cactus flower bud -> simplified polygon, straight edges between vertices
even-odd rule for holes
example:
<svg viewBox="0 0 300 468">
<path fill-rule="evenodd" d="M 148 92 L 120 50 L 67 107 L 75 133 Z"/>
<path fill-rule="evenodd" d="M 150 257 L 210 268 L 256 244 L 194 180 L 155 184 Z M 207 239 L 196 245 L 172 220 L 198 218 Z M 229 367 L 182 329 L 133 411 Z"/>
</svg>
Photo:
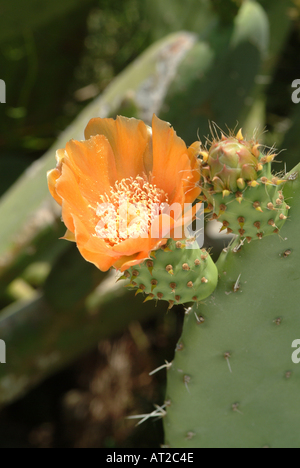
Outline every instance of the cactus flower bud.
<svg viewBox="0 0 300 468">
<path fill-rule="evenodd" d="M 253 239 L 261 239 L 267 235 L 279 232 L 287 217 L 288 209 L 280 188 L 286 181 L 271 174 L 271 163 L 276 155 L 272 154 L 263 154 L 260 150 L 261 144 L 254 140 L 245 140 L 241 129 L 236 136 L 225 137 L 223 133 L 219 140 L 213 140 L 210 149 L 206 148 L 200 153 L 201 167 L 201 186 L 202 192 L 200 199 L 208 204 L 204 212 L 213 211 L 211 219 L 217 219 L 223 223 L 221 230 L 227 229 L 227 233 L 234 233 L 242 238 Z M 276 212 L 270 213 L 270 205 L 276 206 Z M 239 219 L 244 219 L 242 229 Z M 201 155 L 205 152 L 205 158 L 201 159 Z"/>
</svg>

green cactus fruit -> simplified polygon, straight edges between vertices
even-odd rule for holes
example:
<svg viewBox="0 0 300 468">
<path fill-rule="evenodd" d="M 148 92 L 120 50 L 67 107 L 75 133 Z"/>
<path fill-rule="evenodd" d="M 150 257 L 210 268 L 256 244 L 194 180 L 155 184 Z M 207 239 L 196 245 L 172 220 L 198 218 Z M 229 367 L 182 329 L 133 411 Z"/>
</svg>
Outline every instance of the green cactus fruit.
<svg viewBox="0 0 300 468">
<path fill-rule="evenodd" d="M 224 224 L 220 231 L 227 229 L 227 233 L 237 234 L 243 240 L 250 242 L 255 239 L 261 239 L 265 236 L 279 232 L 287 218 L 289 207 L 285 201 L 282 189 L 286 180 L 271 174 L 271 163 L 276 155 L 271 152 L 264 154 L 259 149 L 261 145 L 253 139 L 248 141 L 244 140 L 241 129 L 236 136 L 225 137 L 223 133 L 221 139 L 214 139 L 209 150 L 203 149 L 200 155 L 202 173 L 201 178 L 202 193 L 200 199 L 208 203 L 205 212 L 212 212 L 212 219 L 216 219 Z"/>
<path fill-rule="evenodd" d="M 181 304 L 189 302 L 198 302 L 206 298 L 213 292 L 216 287 L 218 279 L 218 274 L 217 269 L 208 252 L 204 249 L 200 249 L 196 243 L 190 244 L 187 249 L 187 241 L 176 241 L 169 239 L 166 245 L 158 250 L 152 252 L 151 259 L 147 259 L 142 263 L 126 270 L 121 278 L 126 279 L 130 278 L 130 282 L 126 287 L 137 289 L 136 294 L 141 293 L 148 294 L 144 302 L 153 299 L 164 300 L 169 302 L 169 310 L 175 304 Z"/>
</svg>

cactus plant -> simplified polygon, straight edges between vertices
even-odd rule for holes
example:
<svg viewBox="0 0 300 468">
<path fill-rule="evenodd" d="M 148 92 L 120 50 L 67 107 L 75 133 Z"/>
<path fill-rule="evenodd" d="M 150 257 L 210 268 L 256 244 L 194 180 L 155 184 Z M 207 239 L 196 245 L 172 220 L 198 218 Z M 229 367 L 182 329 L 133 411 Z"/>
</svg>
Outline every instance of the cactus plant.
<svg viewBox="0 0 300 468">
<path fill-rule="evenodd" d="M 0 219 L 4 220 L 1 225 L 0 240 L 0 298 L 2 306 L 0 313 L 0 337 L 7 343 L 8 363 L 0 368 L 0 403 L 4 405 L 18 398 L 45 378 L 71 362 L 81 353 L 96 345 L 100 338 L 110 336 L 123 329 L 133 320 L 145 320 L 165 308 L 161 305 L 153 309 L 149 303 L 141 316 L 139 305 L 129 307 L 128 313 L 124 314 L 124 299 L 131 294 L 119 283 L 117 288 L 106 278 L 109 284 L 101 290 L 102 275 L 97 275 L 92 266 L 87 272 L 85 262 L 73 263 L 74 251 L 67 242 L 58 242 L 58 238 L 64 235 L 65 229 L 59 218 L 60 213 L 48 192 L 45 174 L 53 165 L 53 156 L 57 148 L 62 147 L 72 138 L 82 139 L 84 126 L 92 117 L 114 115 L 127 105 L 128 101 L 133 102 L 138 118 L 155 103 L 155 109 L 159 109 L 168 85 L 185 53 L 196 41 L 195 35 L 179 32 L 163 39 L 154 44 L 119 76 L 115 80 L 104 93 L 87 106 L 47 153 L 27 170 L 5 194 L 0 200 Z M 36 271 L 42 263 L 44 267 L 41 278 L 35 278 L 34 285 L 39 287 L 39 291 L 33 290 L 31 299 L 26 298 L 30 282 L 28 268 L 32 266 Z M 50 355 L 62 345 L 59 358 L 46 366 L 36 367 L 35 356 Z M 73 278 L 63 273 L 62 265 L 73 265 Z M 74 283 L 80 282 L 85 277 L 83 288 L 77 288 L 78 294 L 74 297 Z M 115 314 L 96 314 L 101 310 L 110 308 Z M 79 345 L 80 333 L 88 337 Z M 168 68 L 168 73 L 162 73 L 161 68 Z M 91 319 L 92 315 L 99 318 L 99 322 Z M 147 84 L 149 80 L 153 83 L 151 90 Z M 21 275 L 25 285 L 19 282 Z M 68 347 L 63 346 L 64 341 L 68 342 Z M 69 277 L 68 288 L 65 280 Z M 64 306 L 60 301 L 64 296 Z M 117 314 L 122 309 L 121 318 Z M 100 327 L 97 331 L 96 321 Z M 67 321 L 70 326 L 66 329 Z"/>
<path fill-rule="evenodd" d="M 171 241 L 162 249 L 156 249 L 147 261 L 129 267 L 123 274 L 130 282 L 126 291 L 121 282 L 115 285 L 115 277 L 103 274 L 80 258 L 77 251 L 64 242 L 56 241 L 63 234 L 58 212 L 49 200 L 44 175 L 53 165 L 54 150 L 63 147 L 70 138 L 82 139 L 84 125 L 93 117 L 114 117 L 119 114 L 144 120 L 149 126 L 153 113 L 170 122 L 187 143 L 207 133 L 208 120 L 215 120 L 222 127 L 235 125 L 236 120 L 247 122 L 255 94 L 261 88 L 255 83 L 258 71 L 275 73 L 278 51 L 282 48 L 291 24 L 290 18 L 285 14 L 279 35 L 276 35 L 288 2 L 261 1 L 270 15 L 272 57 L 264 61 L 268 44 L 269 26 L 265 10 L 255 1 L 206 1 L 200 23 L 206 26 L 197 33 L 176 33 L 155 44 L 122 73 L 99 98 L 87 107 L 44 157 L 16 183 L 0 202 L 0 219 L 4 220 L 0 235 L 0 300 L 13 302 L 0 312 L 0 336 L 7 344 L 7 365 L 0 368 L 0 403 L 7 404 L 93 346 L 101 339 L 125 328 L 132 319 L 141 320 L 180 304 L 194 303 L 186 311 L 182 335 L 178 343 L 172 365 L 168 366 L 165 427 L 166 444 L 174 447 L 259 446 L 300 446 L 297 428 L 299 405 L 297 400 L 298 368 L 291 361 L 291 344 L 298 336 L 299 321 L 296 311 L 299 295 L 297 285 L 298 276 L 297 219 L 300 213 L 298 167 L 289 174 L 271 175 L 272 153 L 263 154 L 255 141 L 247 143 L 240 134 L 217 139 L 210 148 L 201 148 L 201 199 L 207 203 L 208 212 L 223 222 L 224 227 L 239 237 L 223 252 L 216 265 L 206 250 L 186 248 L 186 240 Z M 289 133 L 297 154 L 297 120 Z M 27 266 L 37 270 L 44 261 L 43 273 L 33 280 Z M 142 294 L 146 294 L 144 309 L 140 306 Z M 260 242 L 245 243 L 252 238 Z M 208 4 L 215 6 L 213 14 Z"/>
<path fill-rule="evenodd" d="M 287 182 L 283 190 L 291 205 L 289 220 L 284 225 L 279 236 L 268 236 L 261 241 L 243 245 L 237 240 L 224 250 L 218 261 L 219 283 L 213 294 L 199 307 L 192 307 L 185 319 L 182 333 L 172 366 L 168 371 L 168 383 L 166 397 L 168 408 L 164 423 L 167 444 L 174 447 L 298 447 L 300 442 L 298 424 L 300 413 L 298 386 L 300 368 L 291 361 L 292 343 L 298 336 L 300 328 L 300 317 L 298 311 L 299 295 L 297 267 L 299 263 L 299 244 L 297 227 L 300 216 L 300 185 L 298 175 L 300 168 L 300 164 L 287 177 Z"/>
<path fill-rule="evenodd" d="M 173 34 L 154 44 L 119 76 L 115 80 L 107 90 L 86 108 L 82 112 L 57 140 L 57 141 L 38 162 L 34 163 L 14 185 L 3 196 L 0 203 L 0 218 L 5 220 L 1 226 L 0 239 L 0 292 L 4 290 L 12 279 L 21 273 L 38 255 L 47 250 L 49 245 L 57 246 L 57 239 L 60 235 L 61 224 L 58 220 L 60 216 L 55 204 L 50 199 L 44 176 L 45 172 L 53 167 L 53 155 L 58 147 L 63 147 L 70 138 L 82 139 L 84 126 L 93 117 L 99 115 L 105 116 L 114 115 L 124 106 L 129 98 L 133 100 L 138 113 L 137 117 L 142 117 L 144 113 L 144 106 L 153 113 L 153 101 L 159 109 L 169 83 L 178 65 L 186 53 L 194 44 L 196 40 L 194 35 L 186 33 Z M 152 91 L 147 88 L 147 93 L 142 92 L 148 80 L 154 83 Z M 159 71 L 162 66 L 169 69 L 169 74 L 163 74 Z M 156 88 L 160 89 L 158 97 Z"/>
</svg>

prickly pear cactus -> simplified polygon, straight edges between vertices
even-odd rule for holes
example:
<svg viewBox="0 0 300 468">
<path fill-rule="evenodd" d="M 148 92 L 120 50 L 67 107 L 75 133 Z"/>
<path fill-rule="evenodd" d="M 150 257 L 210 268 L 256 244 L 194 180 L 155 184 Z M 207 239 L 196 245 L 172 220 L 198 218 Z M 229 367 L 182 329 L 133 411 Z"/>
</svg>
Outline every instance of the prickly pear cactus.
<svg viewBox="0 0 300 468">
<path fill-rule="evenodd" d="M 218 279 L 218 274 L 217 269 L 209 253 L 204 249 L 199 249 L 197 244 L 195 243 L 187 248 L 186 241 L 176 241 L 169 239 L 168 243 L 160 249 L 153 252 L 152 258 L 147 260 L 143 263 L 126 270 L 124 274 L 121 278 L 126 279 L 130 278 L 129 288 L 137 289 L 136 294 L 141 293 L 147 294 L 145 301 L 156 299 L 161 300 L 169 301 L 169 310 L 175 304 L 181 304 L 189 302 L 198 302 L 204 299 L 210 295 L 216 287 Z"/>
<path fill-rule="evenodd" d="M 278 234 L 288 216 L 289 206 L 286 204 L 282 189 L 286 179 L 283 177 L 272 175 L 271 163 L 276 155 L 271 151 L 265 155 L 260 149 L 261 145 L 255 140 L 244 140 L 241 129 L 237 135 L 226 137 L 222 134 L 221 139 L 214 139 L 209 149 L 203 149 L 201 155 L 202 179 L 201 184 L 203 193 L 200 198 L 207 203 L 206 212 L 212 212 L 212 219 L 216 219 L 224 224 L 220 231 L 227 229 L 227 233 L 232 233 L 249 242 L 255 239 L 260 239 L 271 234 Z"/>
<path fill-rule="evenodd" d="M 288 176 L 283 190 L 284 196 L 291 201 L 290 218 L 283 227 L 280 236 L 268 236 L 260 241 L 242 245 L 238 239 L 224 250 L 217 262 L 219 277 L 218 286 L 214 292 L 203 304 L 189 308 L 184 320 L 183 331 L 178 343 L 172 365 L 168 370 L 166 398 L 167 414 L 164 419 L 165 442 L 169 447 L 236 448 L 284 448 L 299 447 L 300 441 L 299 429 L 300 409 L 299 391 L 300 365 L 292 361 L 293 343 L 300 336 L 299 292 L 299 268 L 300 256 L 298 227 L 300 216 L 300 184 L 298 174 L 300 170 L 300 164 Z"/>
</svg>

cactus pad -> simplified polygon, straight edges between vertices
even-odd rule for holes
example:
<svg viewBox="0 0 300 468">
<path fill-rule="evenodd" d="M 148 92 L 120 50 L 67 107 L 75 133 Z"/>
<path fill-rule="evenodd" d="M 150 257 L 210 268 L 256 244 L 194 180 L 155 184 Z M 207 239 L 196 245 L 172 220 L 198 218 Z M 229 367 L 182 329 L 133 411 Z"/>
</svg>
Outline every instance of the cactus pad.
<svg viewBox="0 0 300 468">
<path fill-rule="evenodd" d="M 204 249 L 199 249 L 197 244 L 188 246 L 193 248 L 187 248 L 186 241 L 176 241 L 169 239 L 168 243 L 162 248 L 153 252 L 151 258 L 125 271 L 122 279 L 130 279 L 130 283 L 126 286 L 137 290 L 136 294 L 141 293 L 147 294 L 145 301 L 153 299 L 165 300 L 169 302 L 169 309 L 175 304 L 182 304 L 188 302 L 197 302 L 206 298 L 213 292 L 217 284 L 218 278 L 218 274 L 217 269 L 208 252 Z"/>
</svg>

